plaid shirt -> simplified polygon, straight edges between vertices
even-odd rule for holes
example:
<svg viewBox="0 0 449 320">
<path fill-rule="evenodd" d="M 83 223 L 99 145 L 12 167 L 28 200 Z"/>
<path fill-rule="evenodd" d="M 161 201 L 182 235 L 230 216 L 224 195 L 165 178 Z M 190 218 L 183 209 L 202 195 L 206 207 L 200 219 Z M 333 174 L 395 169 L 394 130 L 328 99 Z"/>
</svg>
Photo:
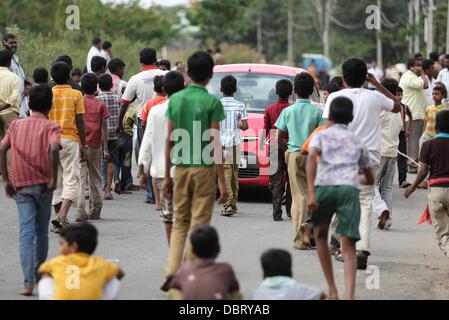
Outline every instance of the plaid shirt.
<svg viewBox="0 0 449 320">
<path fill-rule="evenodd" d="M 12 183 L 15 188 L 44 184 L 49 182 L 51 175 L 50 152 L 50 146 L 57 143 L 60 144 L 60 126 L 56 123 L 47 119 L 43 114 L 34 112 L 29 118 L 15 121 L 11 124 L 6 135 L 0 144 L 11 149 L 12 158 L 9 175 Z"/>
<path fill-rule="evenodd" d="M 108 92 L 102 92 L 96 99 L 104 102 L 108 108 L 110 115 L 108 119 L 108 140 L 117 140 L 118 138 L 116 134 L 116 131 L 118 124 L 120 108 L 120 99 L 118 95 L 110 91 Z"/>
</svg>

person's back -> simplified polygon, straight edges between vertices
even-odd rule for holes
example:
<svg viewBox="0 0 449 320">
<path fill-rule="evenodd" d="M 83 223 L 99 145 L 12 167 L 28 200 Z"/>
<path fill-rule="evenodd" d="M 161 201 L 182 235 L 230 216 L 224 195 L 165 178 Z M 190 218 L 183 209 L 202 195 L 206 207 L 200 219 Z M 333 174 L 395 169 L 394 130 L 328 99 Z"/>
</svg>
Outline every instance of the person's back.
<svg viewBox="0 0 449 320">
<path fill-rule="evenodd" d="M 0 115 L 13 112 L 18 114 L 20 110 L 20 95 L 22 84 L 21 78 L 8 69 L 11 64 L 12 58 L 12 54 L 6 50 L 2 50 L 0 53 Z M 0 134 L 1 137 L 1 131 Z"/>
</svg>

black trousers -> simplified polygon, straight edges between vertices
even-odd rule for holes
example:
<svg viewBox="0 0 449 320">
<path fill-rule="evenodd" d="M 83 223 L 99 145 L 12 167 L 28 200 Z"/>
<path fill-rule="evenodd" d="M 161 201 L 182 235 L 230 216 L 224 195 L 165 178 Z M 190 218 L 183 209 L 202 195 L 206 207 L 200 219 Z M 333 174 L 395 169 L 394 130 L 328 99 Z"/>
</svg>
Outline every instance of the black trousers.
<svg viewBox="0 0 449 320">
<path fill-rule="evenodd" d="M 399 154 L 397 164 L 398 168 L 399 180 L 399 185 L 401 185 L 407 180 L 408 164 L 407 166 L 408 160 L 404 157 L 400 155 Z M 399 144 L 399 151 L 404 154 L 407 154 L 407 139 L 404 131 L 401 131 L 400 135 L 399 136 L 400 143 Z"/>
<path fill-rule="evenodd" d="M 270 170 L 276 171 L 269 177 L 270 184 L 269 188 L 272 194 L 273 212 L 273 219 L 277 220 L 282 217 L 282 204 L 285 193 L 286 199 L 286 210 L 289 215 L 291 211 L 292 200 L 287 168 L 285 160 L 285 149 L 280 148 L 278 149 L 270 149 L 270 155 L 271 159 L 270 164 Z M 275 152 L 271 152 L 271 150 L 277 151 L 277 155 Z"/>
</svg>

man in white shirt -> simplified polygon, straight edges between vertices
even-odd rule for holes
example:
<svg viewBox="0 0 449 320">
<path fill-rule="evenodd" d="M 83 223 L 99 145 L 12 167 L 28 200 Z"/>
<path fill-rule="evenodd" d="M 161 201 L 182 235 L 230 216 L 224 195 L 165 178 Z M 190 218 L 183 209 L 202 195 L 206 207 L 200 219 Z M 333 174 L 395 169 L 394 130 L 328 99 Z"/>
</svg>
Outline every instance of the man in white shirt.
<svg viewBox="0 0 449 320">
<path fill-rule="evenodd" d="M 170 239 L 173 222 L 173 203 L 172 194 L 168 199 L 163 197 L 163 185 L 165 174 L 165 165 L 166 149 L 165 138 L 168 133 L 168 120 L 166 116 L 169 104 L 168 100 L 165 102 L 155 106 L 151 109 L 148 118 L 148 124 L 144 134 L 139 155 L 139 159 L 138 163 L 140 172 L 141 186 L 145 186 L 148 182 L 148 171 L 155 180 L 161 196 L 161 202 L 162 206 L 161 219 L 165 224 L 168 241 L 170 244 Z M 163 81 L 163 85 L 164 91 L 169 97 L 178 92 L 184 89 L 184 79 L 183 74 L 173 71 L 166 74 Z"/>
<path fill-rule="evenodd" d="M 329 116 L 330 106 L 333 100 L 338 97 L 344 97 L 348 98 L 353 102 L 354 110 L 354 117 L 353 122 L 349 125 L 349 129 L 362 139 L 369 152 L 371 161 L 371 167 L 374 175 L 377 175 L 381 160 L 381 145 L 380 116 L 384 111 L 388 112 L 399 113 L 401 110 L 401 105 L 394 95 L 389 92 L 383 85 L 379 83 L 373 75 L 369 74 L 365 62 L 359 59 L 350 59 L 343 64 L 343 76 L 345 89 L 331 94 L 328 98 L 323 115 L 326 120 Z M 368 258 L 370 254 L 370 225 L 372 213 L 372 202 L 374 198 L 375 190 L 375 185 L 361 187 L 360 197 L 361 209 L 360 231 L 361 239 L 357 244 L 357 257 L 359 269 L 366 269 Z M 374 91 L 362 88 L 367 80 L 379 91 Z"/>
<path fill-rule="evenodd" d="M 94 38 L 92 41 L 92 46 L 89 51 L 87 57 L 86 65 L 88 73 L 92 73 L 91 62 L 92 58 L 95 56 L 101 56 L 101 52 L 100 51 L 102 44 L 102 42 L 100 38 Z"/>
<path fill-rule="evenodd" d="M 378 227 L 381 231 L 390 229 L 392 223 L 393 191 L 393 184 L 396 171 L 399 143 L 399 136 L 403 127 L 402 116 L 400 112 L 396 114 L 384 111 L 381 115 L 381 158 L 380 169 L 377 175 L 376 184 L 375 197 L 373 203 L 373 208 L 378 220 Z M 398 89 L 399 85 L 397 81 L 393 79 L 386 79 L 382 84 L 392 93 L 396 93 Z"/>
<path fill-rule="evenodd" d="M 104 41 L 102 45 L 102 49 L 100 53 L 100 56 L 104 58 L 107 62 L 108 64 L 112 57 L 112 43 L 108 41 Z"/>
<path fill-rule="evenodd" d="M 438 83 L 439 82 L 443 82 L 447 89 L 449 89 L 449 55 L 445 55 L 444 60 L 443 68 L 439 74 L 437 78 Z"/>
<path fill-rule="evenodd" d="M 434 104 L 433 97 L 432 98 L 433 88 L 435 87 L 437 80 L 434 78 L 435 74 L 435 63 L 433 60 L 429 59 L 428 60 L 424 60 L 422 66 L 424 73 L 427 77 L 429 82 L 429 86 L 426 90 L 425 88 L 426 103 L 427 101 L 426 107 L 430 106 Z"/>
</svg>

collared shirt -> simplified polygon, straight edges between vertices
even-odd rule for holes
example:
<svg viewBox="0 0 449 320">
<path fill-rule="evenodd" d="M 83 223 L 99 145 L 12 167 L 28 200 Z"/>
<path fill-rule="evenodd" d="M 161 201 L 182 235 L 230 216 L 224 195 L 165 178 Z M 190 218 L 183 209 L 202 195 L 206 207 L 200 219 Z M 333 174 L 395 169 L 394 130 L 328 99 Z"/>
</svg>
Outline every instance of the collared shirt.
<svg viewBox="0 0 449 320">
<path fill-rule="evenodd" d="M 108 51 L 102 49 L 100 53 L 100 56 L 104 58 L 107 62 L 108 64 L 111 59 L 109 52 L 106 52 Z"/>
<path fill-rule="evenodd" d="M 21 98 L 20 109 L 19 118 L 23 119 L 28 117 L 30 113 L 29 104 L 29 96 L 22 96 Z"/>
<path fill-rule="evenodd" d="M 346 125 L 336 124 L 323 131 L 316 133 L 309 146 L 310 149 L 316 148 L 319 152 L 320 158 L 318 165 L 315 183 L 316 186 L 328 186 L 345 185 L 359 188 L 360 186 L 358 174 L 360 169 L 367 169 L 370 165 L 370 159 L 368 151 L 361 140 L 354 133 L 350 131 Z"/>
<path fill-rule="evenodd" d="M 231 294 L 239 291 L 239 285 L 232 267 L 228 264 L 224 263 L 217 263 L 212 259 L 197 259 L 184 263 L 181 267 L 170 284 L 171 288 L 181 290 L 184 300 L 229 300 Z"/>
<path fill-rule="evenodd" d="M 84 119 L 86 131 L 86 141 L 87 145 L 91 148 L 97 148 L 101 146 L 102 136 L 102 122 L 106 120 L 110 115 L 108 109 L 106 105 L 103 101 L 97 100 L 94 95 L 85 95 L 84 100 L 85 110 Z"/>
<path fill-rule="evenodd" d="M 429 88 L 427 89 L 425 89 L 426 102 L 426 106 L 430 106 L 434 104 L 433 97 L 433 90 L 436 85 L 436 80 L 433 78 L 431 78 L 427 77 L 429 81 Z"/>
<path fill-rule="evenodd" d="M 20 101 L 21 79 L 15 74 L 5 67 L 0 67 L 0 103 L 3 102 L 10 104 L 11 106 L 10 108 L 0 111 L 0 115 L 12 112 L 19 114 L 20 110 Z"/>
<path fill-rule="evenodd" d="M 372 165 L 380 164 L 381 158 L 381 141 L 380 116 L 383 111 L 392 111 L 394 107 L 394 101 L 379 92 L 367 89 L 359 88 L 354 88 L 350 89 L 344 89 L 338 92 L 332 93 L 328 98 L 323 116 L 325 119 L 329 118 L 330 106 L 334 99 L 338 97 L 345 97 L 351 100 L 353 104 L 353 113 L 354 119 L 349 125 L 349 129 L 360 138 L 370 153 Z"/>
<path fill-rule="evenodd" d="M 84 101 L 82 93 L 71 88 L 70 85 L 57 85 L 52 88 L 53 96 L 53 102 L 51 110 L 49 114 L 49 119 L 56 122 L 61 126 L 61 135 L 62 139 L 69 139 L 79 143 L 80 140 L 76 120 L 76 115 L 85 113 Z"/>
<path fill-rule="evenodd" d="M 141 68 L 141 72 L 131 77 L 127 85 L 124 93 L 122 97 L 122 103 L 128 106 L 135 97 L 136 99 L 134 103 L 139 116 L 139 118 L 146 103 L 154 97 L 154 78 L 160 75 L 164 75 L 168 72 L 160 70 L 155 66 L 146 66 Z"/>
<path fill-rule="evenodd" d="M 323 123 L 323 111 L 312 105 L 308 99 L 298 99 L 296 103 L 285 109 L 281 114 L 275 124 L 275 127 L 289 134 L 288 147 L 288 152 L 295 152 L 300 151 L 305 142 L 314 130 Z"/>
<path fill-rule="evenodd" d="M 445 109 L 443 105 L 436 106 L 434 105 L 430 105 L 426 110 L 425 117 L 424 119 L 426 123 L 425 134 L 433 138 L 437 134 L 435 124 L 436 126 L 436 115 L 441 111 Z"/>
<path fill-rule="evenodd" d="M 93 57 L 97 56 L 101 56 L 100 51 L 99 49 L 94 46 L 92 46 L 89 51 L 87 57 L 86 65 L 88 73 L 92 73 L 91 60 L 92 62 Z"/>
<path fill-rule="evenodd" d="M 246 111 L 244 103 L 238 101 L 231 97 L 225 97 L 221 99 L 221 101 L 225 114 L 225 118 L 220 124 L 220 133 L 222 145 L 225 147 L 232 147 L 237 146 L 241 144 L 240 125 L 240 120 L 248 120 L 248 115 Z"/>
<path fill-rule="evenodd" d="M 80 84 L 79 84 L 75 81 L 71 79 L 70 78 L 67 82 L 68 86 L 69 84 L 72 89 L 73 89 L 81 92 L 82 94 L 82 90 Z M 51 82 L 50 80 L 49 86 L 52 88 L 57 85 L 56 84 L 53 80 Z"/>
<path fill-rule="evenodd" d="M 168 119 L 165 117 L 169 106 L 169 102 L 168 100 L 163 103 L 155 106 L 151 110 L 148 117 L 148 122 L 141 145 L 141 148 L 139 154 L 139 165 L 144 165 L 144 172 L 149 172 L 152 177 L 161 179 L 165 177 L 165 166 L 166 154 L 165 156 L 166 146 L 165 137 L 167 136 L 168 126 Z M 174 172 L 172 169 L 172 177 Z"/>
<path fill-rule="evenodd" d="M 449 88 L 449 69 L 445 68 L 441 70 L 437 78 L 438 83 L 439 82 L 443 82 L 443 84 L 447 87 L 445 88 Z"/>
<path fill-rule="evenodd" d="M 117 140 L 118 138 L 116 132 L 118 125 L 119 116 L 120 108 L 120 101 L 118 95 L 111 91 L 109 92 L 102 92 L 96 99 L 105 103 L 109 112 L 110 116 L 108 119 L 108 140 Z"/>
<path fill-rule="evenodd" d="M 270 136 L 270 131 L 272 130 L 276 130 L 275 124 L 283 110 L 289 107 L 290 103 L 288 99 L 282 100 L 284 99 L 280 99 L 275 103 L 273 104 L 268 106 L 265 111 L 264 118 L 264 129 L 266 133 L 268 139 Z M 288 136 L 287 134 L 286 141 L 288 141 Z"/>
<path fill-rule="evenodd" d="M 14 54 L 11 61 L 11 65 L 10 70 L 24 81 L 26 77 L 25 73 L 23 69 L 20 65 L 18 56 L 15 54 Z"/>
<path fill-rule="evenodd" d="M 394 114 L 390 112 L 386 112 L 384 111 L 381 115 L 381 135 L 382 139 L 381 150 L 381 156 L 394 158 L 398 156 L 399 138 L 400 132 L 402 131 L 403 127 L 402 117 L 400 113 Z"/>
<path fill-rule="evenodd" d="M 214 164 L 214 159 L 203 154 L 204 149 L 210 144 L 210 140 L 203 136 L 206 132 L 210 130 L 212 122 L 220 122 L 225 119 L 224 109 L 220 100 L 214 96 L 209 94 L 205 87 L 197 85 L 190 85 L 189 87 L 171 96 L 166 117 L 173 122 L 173 128 L 177 134 L 174 148 L 180 152 L 174 152 L 172 159 L 173 165 L 189 167 L 206 167 Z"/>
<path fill-rule="evenodd" d="M 148 101 L 142 111 L 140 118 L 143 121 L 147 121 L 149 114 L 149 113 L 153 107 L 161 104 L 167 101 L 167 97 L 159 96 L 157 96 L 152 99 Z"/>
<path fill-rule="evenodd" d="M 267 277 L 251 296 L 251 300 L 321 300 L 322 292 L 320 289 L 300 283 L 289 277 L 277 276 L 279 277 Z"/>
<path fill-rule="evenodd" d="M 17 188 L 48 183 L 51 177 L 50 148 L 51 144 L 60 144 L 60 126 L 54 122 L 49 120 L 46 116 L 37 112 L 35 112 L 28 118 L 12 122 L 2 142 L 3 145 L 11 149 L 11 160 L 9 176 L 14 187 Z"/>
<path fill-rule="evenodd" d="M 400 81 L 400 86 L 403 90 L 403 98 L 402 102 L 409 107 L 412 113 L 413 120 L 423 120 L 424 118 L 425 109 L 427 105 L 425 92 L 424 87 L 424 80 L 420 77 L 410 70 L 408 70 L 402 77 Z"/>
</svg>

